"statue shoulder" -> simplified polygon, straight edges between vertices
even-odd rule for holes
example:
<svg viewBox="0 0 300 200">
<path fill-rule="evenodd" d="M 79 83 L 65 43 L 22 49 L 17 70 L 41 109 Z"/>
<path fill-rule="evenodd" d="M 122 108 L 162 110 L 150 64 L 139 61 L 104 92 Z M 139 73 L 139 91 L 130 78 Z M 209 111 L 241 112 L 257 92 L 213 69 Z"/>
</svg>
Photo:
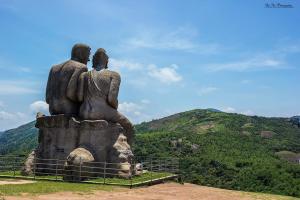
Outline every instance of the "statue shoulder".
<svg viewBox="0 0 300 200">
<path fill-rule="evenodd" d="M 51 68 L 50 73 L 60 71 L 62 67 L 65 63 L 64 61 L 64 63 L 53 65 Z"/>
<path fill-rule="evenodd" d="M 87 65 L 84 64 L 77 61 L 72 60 L 68 61 L 71 63 L 69 64 L 77 68 L 86 68 L 87 70 Z"/>
<path fill-rule="evenodd" d="M 121 77 L 119 73 L 114 71 L 112 71 L 108 70 L 110 71 L 110 75 L 114 78 L 117 79 L 121 79 Z"/>
</svg>

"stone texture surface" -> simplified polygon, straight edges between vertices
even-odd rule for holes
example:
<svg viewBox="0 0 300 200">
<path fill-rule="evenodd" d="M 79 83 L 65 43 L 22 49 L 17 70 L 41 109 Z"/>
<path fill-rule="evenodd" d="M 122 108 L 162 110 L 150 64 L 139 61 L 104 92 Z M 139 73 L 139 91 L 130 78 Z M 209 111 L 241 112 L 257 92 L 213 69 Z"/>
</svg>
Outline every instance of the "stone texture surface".
<svg viewBox="0 0 300 200">
<path fill-rule="evenodd" d="M 135 175 L 138 175 L 139 176 L 143 174 L 143 165 L 141 163 L 137 163 L 135 166 L 134 171 L 133 171 Z"/>
<path fill-rule="evenodd" d="M 51 172 L 61 172 L 73 166 L 82 168 L 82 164 L 93 163 L 93 164 L 106 162 L 117 163 L 109 167 L 117 168 L 113 171 L 120 176 L 125 177 L 129 177 L 133 169 L 131 169 L 131 162 L 133 155 L 130 146 L 133 140 L 134 130 L 132 123 L 123 115 L 117 111 L 118 105 L 118 96 L 121 79 L 120 75 L 116 72 L 107 69 L 108 57 L 104 49 L 101 48 L 97 50 L 93 57 L 93 70 L 88 72 L 86 64 L 89 60 L 90 50 L 89 46 L 82 44 L 75 44 L 72 49 L 71 55 L 71 59 L 67 61 L 52 67 L 49 73 L 46 92 L 46 101 L 49 105 L 49 109 L 51 116 L 46 116 L 41 113 L 37 113 L 36 120 L 36 126 L 39 130 L 38 140 L 39 144 L 34 154 L 30 155 L 29 158 L 33 157 L 34 163 L 26 161 L 23 172 L 29 174 L 33 164 L 36 175 L 44 175 Z M 57 168 L 57 164 L 61 164 L 64 160 L 68 160 L 61 167 Z M 78 177 L 78 174 L 71 174 L 70 179 Z M 81 174 L 79 174 L 79 179 L 82 179 Z"/>
<path fill-rule="evenodd" d="M 63 115 L 57 115 L 55 116 L 51 116 L 41 117 L 37 118 L 36 123 L 36 127 L 39 128 L 39 135 L 38 139 L 39 141 L 39 145 L 37 151 L 37 157 L 44 159 L 56 159 L 65 160 L 72 150 L 78 147 L 78 128 L 81 123 L 74 118 Z"/>
<path fill-rule="evenodd" d="M 88 161 L 103 162 L 112 162 L 121 163 L 110 167 L 116 168 L 115 173 L 116 173 L 123 177 L 128 177 L 130 174 L 130 163 L 133 155 L 130 146 L 127 142 L 127 138 L 123 135 L 123 129 L 119 124 L 113 123 L 109 123 L 104 120 L 84 120 L 80 121 L 72 117 L 64 115 L 55 115 L 53 116 L 37 117 L 36 127 L 39 128 L 39 145 L 36 151 L 37 156 L 40 160 L 49 159 L 68 160 L 69 164 L 72 163 L 78 166 L 78 159 L 82 158 L 82 162 L 88 162 L 84 160 L 87 156 L 86 152 L 89 152 L 93 159 L 87 159 Z M 42 161 L 45 163 L 52 163 L 52 160 L 48 161 Z"/>
<path fill-rule="evenodd" d="M 28 156 L 24 164 L 24 165 L 21 170 L 21 175 L 26 176 L 32 175 L 34 171 L 33 172 L 34 168 L 34 163 L 35 155 L 35 151 L 32 151 Z"/>
<path fill-rule="evenodd" d="M 124 133 L 128 140 L 128 144 L 132 144 L 132 142 L 134 131 L 132 123 L 123 115 L 117 111 L 118 105 L 118 96 L 121 79 L 120 75 L 116 72 L 107 69 L 108 57 L 104 49 L 100 48 L 95 53 L 93 57 L 93 70 L 81 74 L 78 81 L 78 99 L 81 103 L 79 115 L 82 119 L 91 120 L 97 120 L 101 119 L 109 121 L 109 122 L 118 123 L 125 129 Z"/>
<path fill-rule="evenodd" d="M 94 170 L 90 170 L 94 168 L 90 168 L 84 167 L 85 165 L 83 164 L 94 162 L 95 160 L 92 154 L 89 150 L 79 147 L 81 148 L 77 148 L 71 152 L 66 161 L 64 165 L 64 169 L 66 173 L 65 172 L 64 180 L 73 181 L 79 180 L 79 181 L 87 179 L 88 177 L 92 177 Z"/>
<path fill-rule="evenodd" d="M 121 133 L 115 141 L 110 152 L 109 158 L 111 163 L 115 163 L 117 164 L 112 164 L 108 167 L 117 169 L 119 170 L 111 170 L 111 173 L 115 173 L 119 175 L 120 177 L 124 177 L 128 178 L 131 176 L 133 169 L 130 167 L 134 167 L 131 164 L 131 163 L 133 156 L 131 149 L 128 143 L 127 142 L 127 138 Z"/>
<path fill-rule="evenodd" d="M 79 105 L 77 97 L 77 86 L 78 78 L 82 72 L 86 72 L 88 70 L 86 65 L 89 59 L 90 52 L 90 48 L 86 45 L 82 44 L 75 44 L 72 50 L 72 58 L 67 61 L 52 67 L 49 74 L 48 79 L 46 91 L 46 101 L 49 105 L 49 110 L 52 115 L 63 114 L 74 115 L 78 115 Z"/>
</svg>

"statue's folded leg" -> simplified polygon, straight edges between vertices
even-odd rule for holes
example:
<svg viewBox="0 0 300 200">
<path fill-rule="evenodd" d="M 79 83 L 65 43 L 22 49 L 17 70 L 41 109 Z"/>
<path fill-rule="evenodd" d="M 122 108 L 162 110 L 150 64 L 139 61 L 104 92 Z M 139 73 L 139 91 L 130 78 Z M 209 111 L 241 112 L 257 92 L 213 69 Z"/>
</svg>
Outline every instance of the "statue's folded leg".
<svg viewBox="0 0 300 200">
<path fill-rule="evenodd" d="M 114 111 L 113 114 L 110 119 L 110 121 L 118 123 L 125 129 L 125 133 L 124 134 L 127 138 L 128 144 L 131 145 L 133 141 L 134 129 L 133 124 L 123 115 L 117 111 L 115 109 L 115 113 Z"/>
</svg>

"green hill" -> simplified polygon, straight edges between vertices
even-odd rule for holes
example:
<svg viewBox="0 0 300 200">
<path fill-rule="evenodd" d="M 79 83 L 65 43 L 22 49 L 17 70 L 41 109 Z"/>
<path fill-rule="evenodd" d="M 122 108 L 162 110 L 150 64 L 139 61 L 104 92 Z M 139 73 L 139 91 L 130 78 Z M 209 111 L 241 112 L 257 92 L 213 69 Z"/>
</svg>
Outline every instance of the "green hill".
<svg viewBox="0 0 300 200">
<path fill-rule="evenodd" d="M 137 133 L 134 149 L 135 154 L 145 156 L 149 155 L 160 156 L 176 156 L 181 158 L 181 169 L 187 181 L 198 184 L 237 190 L 258 191 L 296 196 L 300 197 L 300 165 L 291 163 L 281 159 L 275 152 L 288 151 L 296 153 L 300 153 L 300 129 L 290 123 L 288 119 L 282 118 L 269 118 L 253 116 L 253 117 L 237 114 L 232 114 L 220 112 L 213 112 L 206 110 L 192 110 L 149 122 L 136 125 Z"/>
<path fill-rule="evenodd" d="M 34 121 L 27 124 L 21 126 L 17 128 L 6 131 L 1 133 L 0 136 L 0 155 L 3 154 L 26 154 L 37 146 L 37 135 L 38 131 L 35 127 L 35 121 Z"/>
<path fill-rule="evenodd" d="M 272 193 L 288 195 L 300 197 L 300 164 L 287 161 L 278 152 L 288 151 L 298 155 L 300 152 L 300 129 L 292 124 L 287 118 L 269 118 L 219 112 L 211 110 L 194 110 L 176 114 L 165 118 L 142 123 L 136 126 L 137 133 L 133 147 L 135 155 L 159 157 L 166 156 L 174 156 L 180 158 L 181 162 L 180 169 L 186 181 L 198 184 L 230 189 Z M 0 137 L 0 153 L 27 153 L 36 146 L 37 138 L 36 139 L 37 131 L 34 127 L 34 121 L 18 128 L 4 132 Z"/>
</svg>

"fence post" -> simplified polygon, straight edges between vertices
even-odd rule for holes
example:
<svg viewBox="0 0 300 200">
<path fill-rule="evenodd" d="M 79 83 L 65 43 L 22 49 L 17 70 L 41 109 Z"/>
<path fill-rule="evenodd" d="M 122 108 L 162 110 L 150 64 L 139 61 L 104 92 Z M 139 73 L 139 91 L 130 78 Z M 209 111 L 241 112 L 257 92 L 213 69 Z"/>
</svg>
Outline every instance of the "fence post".
<svg viewBox="0 0 300 200">
<path fill-rule="evenodd" d="M 160 172 L 162 168 L 162 160 L 161 159 L 157 160 L 159 161 L 158 170 Z"/>
<path fill-rule="evenodd" d="M 16 172 L 15 168 L 16 162 L 17 157 L 16 156 L 13 162 L 13 170 L 14 176 L 13 174 L 14 178 L 16 176 Z"/>
<path fill-rule="evenodd" d="M 103 179 L 103 184 L 106 184 L 105 179 L 106 181 L 106 164 L 107 164 L 105 160 L 104 164 L 104 168 L 103 177 L 104 181 Z"/>
<path fill-rule="evenodd" d="M 178 159 L 177 165 L 177 169 L 176 172 L 177 170 L 176 174 L 177 173 L 179 177 L 180 184 L 184 184 L 184 174 L 182 174 L 182 172 L 180 170 L 180 159 Z"/>
<path fill-rule="evenodd" d="M 34 178 L 35 180 L 36 172 L 36 157 L 34 157 L 33 160 L 33 172 Z"/>
<path fill-rule="evenodd" d="M 135 162 L 132 162 L 132 160 L 130 160 L 130 169 L 131 167 L 130 172 L 131 170 L 130 175 L 130 190 L 132 187 L 132 176 L 134 172 L 135 168 Z"/>
<path fill-rule="evenodd" d="M 56 179 L 57 181 L 57 177 L 58 167 L 58 159 L 56 159 L 56 170 L 55 171 Z"/>
<path fill-rule="evenodd" d="M 150 185 L 152 185 L 152 172 L 153 166 L 151 165 L 153 165 L 152 161 L 153 163 L 152 158 L 151 156 L 150 163 Z"/>
<path fill-rule="evenodd" d="M 173 173 L 176 173 L 175 168 L 175 164 L 176 164 L 174 159 L 172 159 L 171 166 L 172 166 L 171 170 L 172 168 L 171 172 Z"/>
<path fill-rule="evenodd" d="M 82 167 L 81 156 L 80 158 L 80 166 L 79 171 L 80 169 L 79 174 L 79 181 L 81 181 L 81 175 Z"/>
</svg>

